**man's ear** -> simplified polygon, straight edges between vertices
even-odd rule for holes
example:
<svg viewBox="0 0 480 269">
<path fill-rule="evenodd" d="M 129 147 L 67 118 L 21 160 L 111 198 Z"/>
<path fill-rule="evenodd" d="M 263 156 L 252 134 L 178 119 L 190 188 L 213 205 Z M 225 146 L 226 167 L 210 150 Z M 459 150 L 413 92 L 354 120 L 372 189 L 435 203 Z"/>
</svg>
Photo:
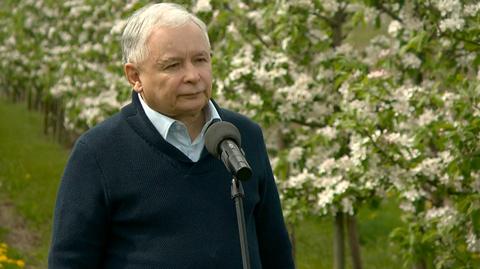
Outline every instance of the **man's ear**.
<svg viewBox="0 0 480 269">
<path fill-rule="evenodd" d="M 137 93 L 139 93 L 143 91 L 143 87 L 140 79 L 139 70 L 137 66 L 135 64 L 131 63 L 126 63 L 124 66 L 124 72 L 126 76 L 129 83 Z"/>
</svg>

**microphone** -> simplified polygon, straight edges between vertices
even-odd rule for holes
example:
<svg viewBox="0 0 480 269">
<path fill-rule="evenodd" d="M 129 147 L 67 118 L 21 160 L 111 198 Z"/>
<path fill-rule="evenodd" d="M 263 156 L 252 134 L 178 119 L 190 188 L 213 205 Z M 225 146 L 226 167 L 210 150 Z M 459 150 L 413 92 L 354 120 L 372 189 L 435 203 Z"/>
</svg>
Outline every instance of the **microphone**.
<svg viewBox="0 0 480 269">
<path fill-rule="evenodd" d="M 205 144 L 207 151 L 215 157 L 222 160 L 228 171 L 236 178 L 242 181 L 248 180 L 252 174 L 252 170 L 244 156 L 244 152 L 241 149 L 241 136 L 239 131 L 232 123 L 224 121 L 215 121 L 207 129 L 205 135 Z"/>
</svg>

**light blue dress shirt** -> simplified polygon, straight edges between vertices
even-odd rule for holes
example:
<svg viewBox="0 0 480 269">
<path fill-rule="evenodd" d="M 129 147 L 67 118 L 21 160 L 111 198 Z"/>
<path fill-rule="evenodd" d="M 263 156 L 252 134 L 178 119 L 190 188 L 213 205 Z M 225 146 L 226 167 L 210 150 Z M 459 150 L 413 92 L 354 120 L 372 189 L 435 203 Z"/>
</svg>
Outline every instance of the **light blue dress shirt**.
<svg viewBox="0 0 480 269">
<path fill-rule="evenodd" d="M 209 100 L 208 104 L 205 108 L 205 123 L 199 135 L 192 142 L 186 126 L 183 123 L 160 113 L 154 110 L 147 105 L 139 93 L 139 98 L 146 115 L 163 138 L 182 152 L 194 162 L 198 161 L 204 146 L 205 138 L 204 136 L 206 129 L 213 120 L 217 119 L 221 119 L 217 111 L 212 102 Z"/>
</svg>

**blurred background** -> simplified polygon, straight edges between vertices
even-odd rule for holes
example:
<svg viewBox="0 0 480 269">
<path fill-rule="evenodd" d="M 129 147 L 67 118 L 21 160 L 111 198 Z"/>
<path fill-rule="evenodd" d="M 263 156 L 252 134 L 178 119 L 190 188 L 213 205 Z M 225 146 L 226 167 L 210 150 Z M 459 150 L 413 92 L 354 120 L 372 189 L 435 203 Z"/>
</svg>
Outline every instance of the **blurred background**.
<svg viewBox="0 0 480 269">
<path fill-rule="evenodd" d="M 264 132 L 294 250 L 298 269 L 389 268 L 480 268 L 480 103 L 480 4 L 475 0 L 394 1 L 390 0 L 244 0 L 200 0 L 196 1 L 172 1 L 183 5 L 203 19 L 208 25 L 213 54 L 214 98 L 221 105 L 249 116 L 260 124 Z M 71 147 L 80 134 L 114 113 L 130 101 L 131 89 L 123 75 L 119 40 L 127 17 L 149 1 L 91 0 L 56 1 L 52 0 L 1 0 L 0 8 L 0 268 L 45 268 L 51 233 L 52 214 L 59 181 Z"/>
</svg>

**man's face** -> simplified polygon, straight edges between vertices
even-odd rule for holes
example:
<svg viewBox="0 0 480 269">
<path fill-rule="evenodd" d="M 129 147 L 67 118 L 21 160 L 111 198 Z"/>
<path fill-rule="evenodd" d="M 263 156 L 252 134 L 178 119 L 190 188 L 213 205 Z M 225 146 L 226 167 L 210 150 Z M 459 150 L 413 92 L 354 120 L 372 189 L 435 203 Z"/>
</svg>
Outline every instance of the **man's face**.
<svg viewBox="0 0 480 269">
<path fill-rule="evenodd" d="M 142 95 L 146 103 L 153 109 L 161 113 L 176 119 L 192 116 L 197 116 L 208 102 L 211 96 L 212 79 L 211 68 L 210 48 L 202 30 L 192 21 L 179 27 L 158 27 L 153 29 L 150 36 L 146 41 L 150 52 L 146 60 L 139 64 L 138 70 L 140 85 L 135 85 L 134 89 Z"/>
</svg>

